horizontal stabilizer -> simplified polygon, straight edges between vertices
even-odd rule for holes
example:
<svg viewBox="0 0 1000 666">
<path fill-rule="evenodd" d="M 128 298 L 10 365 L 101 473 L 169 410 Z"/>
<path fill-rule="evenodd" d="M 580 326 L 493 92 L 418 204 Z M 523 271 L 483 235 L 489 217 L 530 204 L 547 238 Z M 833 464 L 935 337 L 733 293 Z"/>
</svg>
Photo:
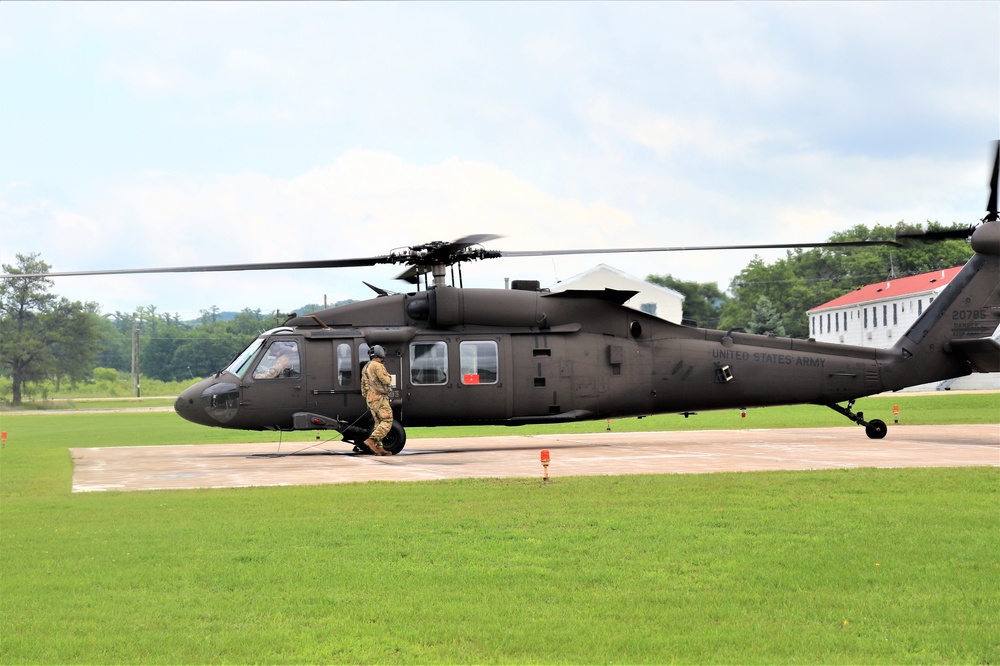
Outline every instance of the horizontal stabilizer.
<svg viewBox="0 0 1000 666">
<path fill-rule="evenodd" d="M 965 358 L 972 366 L 975 371 L 981 373 L 1000 372 L 1000 341 L 993 338 L 979 338 L 970 340 L 951 340 L 945 348 L 951 352 Z"/>
</svg>

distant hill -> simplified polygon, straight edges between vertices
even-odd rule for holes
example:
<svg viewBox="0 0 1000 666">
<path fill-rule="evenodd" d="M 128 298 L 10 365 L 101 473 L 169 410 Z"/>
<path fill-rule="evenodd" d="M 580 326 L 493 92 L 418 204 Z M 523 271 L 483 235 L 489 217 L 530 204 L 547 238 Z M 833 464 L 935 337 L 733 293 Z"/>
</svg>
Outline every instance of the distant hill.
<svg viewBox="0 0 1000 666">
<path fill-rule="evenodd" d="M 309 303 L 294 309 L 287 310 L 283 310 L 283 314 L 290 315 L 293 313 L 297 315 L 305 315 L 314 313 L 325 309 L 321 304 Z M 232 311 L 221 311 L 213 314 L 214 321 L 231 321 L 240 313 Z M 335 307 L 355 302 L 352 298 L 327 305 L 327 307 Z M 203 317 L 193 319 L 185 321 L 181 323 L 192 325 L 198 325 L 203 323 Z M 274 313 L 263 313 L 262 311 L 261 315 L 266 316 L 272 315 Z"/>
<path fill-rule="evenodd" d="M 323 310 L 324 306 L 319 304 L 311 303 L 302 306 L 292 311 L 299 315 L 305 315 L 314 313 Z M 356 302 L 354 299 L 348 299 L 346 300 L 338 301 L 325 307 L 329 308 L 336 307 Z"/>
</svg>

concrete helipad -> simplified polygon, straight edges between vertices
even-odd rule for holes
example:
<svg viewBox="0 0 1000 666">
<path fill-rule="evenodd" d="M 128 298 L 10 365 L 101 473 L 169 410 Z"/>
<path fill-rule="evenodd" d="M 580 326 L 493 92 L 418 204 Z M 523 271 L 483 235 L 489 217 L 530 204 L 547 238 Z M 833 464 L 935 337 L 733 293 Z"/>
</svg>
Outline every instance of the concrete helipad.
<svg viewBox="0 0 1000 666">
<path fill-rule="evenodd" d="M 410 439 L 401 455 L 386 457 L 351 454 L 346 443 L 326 443 L 319 447 L 307 443 L 113 447 L 70 449 L 73 462 L 73 492 L 323 484 L 372 481 L 421 481 L 439 479 L 485 477 L 542 477 L 539 453 L 544 448 L 551 452 L 550 477 L 589 475 L 700 473 L 727 471 L 792 470 L 869 467 L 1000 466 L 1000 425 L 956 425 L 952 426 L 891 426 L 885 440 L 869 440 L 861 427 L 765 430 L 606 433 L 466 438 Z"/>
</svg>

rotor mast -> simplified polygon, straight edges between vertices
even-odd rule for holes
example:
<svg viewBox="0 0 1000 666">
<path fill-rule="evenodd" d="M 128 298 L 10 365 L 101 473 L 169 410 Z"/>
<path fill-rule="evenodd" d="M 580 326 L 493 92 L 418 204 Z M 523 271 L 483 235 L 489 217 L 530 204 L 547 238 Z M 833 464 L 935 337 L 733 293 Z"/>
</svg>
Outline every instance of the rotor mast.
<svg viewBox="0 0 1000 666">
<path fill-rule="evenodd" d="M 433 264 L 432 270 L 433 282 L 433 287 L 442 287 L 446 286 L 446 264 L 442 263 Z"/>
</svg>

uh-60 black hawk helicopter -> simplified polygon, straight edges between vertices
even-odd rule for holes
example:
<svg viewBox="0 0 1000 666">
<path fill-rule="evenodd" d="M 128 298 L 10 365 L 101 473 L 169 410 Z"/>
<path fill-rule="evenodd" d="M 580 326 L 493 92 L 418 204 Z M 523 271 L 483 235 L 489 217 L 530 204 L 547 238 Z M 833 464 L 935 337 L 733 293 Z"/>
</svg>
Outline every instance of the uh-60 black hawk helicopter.
<svg viewBox="0 0 1000 666">
<path fill-rule="evenodd" d="M 485 250 L 481 245 L 497 236 L 470 236 L 454 242 L 436 242 L 374 257 L 320 261 L 59 273 L 45 276 L 96 274 L 256 270 L 406 264 L 402 278 L 418 285 L 415 292 L 391 294 L 375 287 L 378 297 L 288 319 L 283 325 L 263 333 L 224 368 L 186 389 L 176 400 L 175 411 L 185 419 L 208 426 L 252 430 L 336 430 L 360 452 L 373 424 L 361 391 L 360 376 L 371 346 L 380 345 L 387 351 L 385 363 L 394 380 L 391 402 L 395 422 L 382 444 L 388 452 L 399 453 L 406 441 L 404 426 L 549 423 L 788 404 L 825 404 L 864 428 L 871 439 L 886 436 L 886 423 L 851 410 L 856 398 L 978 372 L 1000 371 L 1000 344 L 990 336 L 1000 323 L 1000 222 L 997 215 L 998 144 L 987 214 L 977 226 L 955 232 L 928 232 L 923 238 L 970 237 L 975 255 L 892 348 L 880 349 L 709 329 L 673 323 L 622 305 L 637 292 L 608 289 L 548 292 L 533 282 L 514 281 L 510 289 L 465 288 L 446 284 L 446 274 L 465 261 L 504 257 L 713 249 L 819 247 L 869 244 L 863 242 L 681 248 L 644 248 L 510 252 Z"/>
</svg>

